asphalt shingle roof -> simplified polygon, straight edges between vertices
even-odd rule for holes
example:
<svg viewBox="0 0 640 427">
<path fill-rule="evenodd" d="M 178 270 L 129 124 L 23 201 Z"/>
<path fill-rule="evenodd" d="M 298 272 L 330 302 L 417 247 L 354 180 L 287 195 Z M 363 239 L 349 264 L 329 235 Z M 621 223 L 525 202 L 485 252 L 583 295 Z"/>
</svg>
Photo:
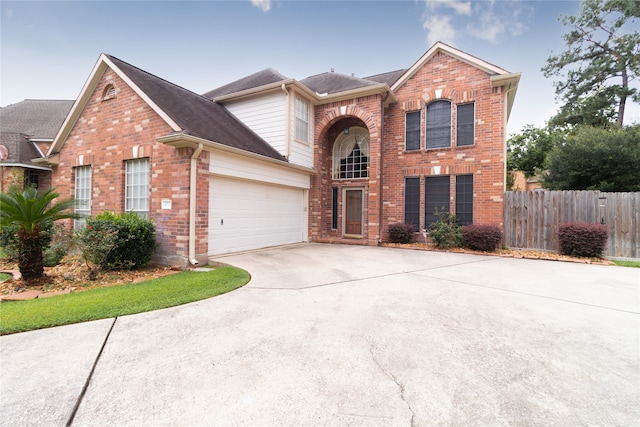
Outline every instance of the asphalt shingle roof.
<svg viewBox="0 0 640 427">
<path fill-rule="evenodd" d="M 332 94 L 365 87 L 377 84 L 377 82 L 372 81 L 353 76 L 332 72 L 328 72 L 308 77 L 299 82 L 303 84 L 315 92 L 321 94 Z"/>
<path fill-rule="evenodd" d="M 268 68 L 240 79 L 205 93 L 204 96 L 210 99 L 258 87 L 287 80 L 290 80 L 288 78 L 272 68 Z"/>
<path fill-rule="evenodd" d="M 0 135 L 0 144 L 6 148 L 8 152 L 8 159 L 0 161 L 3 163 L 16 163 L 26 165 L 32 165 L 31 159 L 42 157 L 40 153 L 35 146 L 26 135 L 16 132 L 2 132 Z"/>
<path fill-rule="evenodd" d="M 149 73 L 110 55 L 105 55 L 124 73 L 162 110 L 182 129 L 183 133 L 189 135 L 279 160 L 286 161 L 282 155 L 259 136 L 240 121 L 222 106 L 203 96 L 197 94 Z"/>
<path fill-rule="evenodd" d="M 28 99 L 23 101 L 0 108 L 0 133 L 8 132 L 21 133 L 26 135 L 32 139 L 54 139 L 58 131 L 71 108 L 74 102 L 73 100 L 36 100 Z"/>
<path fill-rule="evenodd" d="M 366 80 L 370 80 L 379 83 L 385 83 L 389 86 L 391 86 L 408 70 L 404 69 L 394 71 L 367 77 L 365 77 Z"/>
</svg>

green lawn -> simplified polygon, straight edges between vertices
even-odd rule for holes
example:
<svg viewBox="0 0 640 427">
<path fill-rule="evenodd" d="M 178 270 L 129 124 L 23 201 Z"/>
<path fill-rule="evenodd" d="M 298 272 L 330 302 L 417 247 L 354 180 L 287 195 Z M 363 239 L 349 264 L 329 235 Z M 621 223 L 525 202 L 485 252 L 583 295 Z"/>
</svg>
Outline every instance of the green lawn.
<svg viewBox="0 0 640 427">
<path fill-rule="evenodd" d="M 631 267 L 640 268 L 640 262 L 638 261 L 632 261 L 616 260 L 612 260 L 615 265 L 620 266 L 627 267 Z"/>
<path fill-rule="evenodd" d="M 99 288 L 80 292 L 26 301 L 4 302 L 0 304 L 0 331 L 2 335 L 56 326 L 114 317 L 150 311 L 179 305 L 208 298 L 234 290 L 248 283 L 250 276 L 246 271 L 230 266 L 221 266 L 206 272 L 187 271 L 142 282 L 110 287 Z"/>
</svg>

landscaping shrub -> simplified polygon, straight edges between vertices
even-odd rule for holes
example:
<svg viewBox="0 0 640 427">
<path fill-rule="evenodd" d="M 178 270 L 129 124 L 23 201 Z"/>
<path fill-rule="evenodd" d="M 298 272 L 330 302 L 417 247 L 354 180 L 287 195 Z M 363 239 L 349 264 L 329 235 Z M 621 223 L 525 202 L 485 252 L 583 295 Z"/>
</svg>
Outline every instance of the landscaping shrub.
<svg viewBox="0 0 640 427">
<path fill-rule="evenodd" d="M 130 212 L 123 214 L 116 214 L 109 212 L 104 212 L 93 218 L 87 218 L 86 227 L 81 234 L 80 240 L 90 252 L 97 255 L 92 261 L 97 261 L 104 269 L 135 269 L 143 267 L 149 263 L 156 248 L 155 235 L 155 226 L 151 220 L 141 218 L 137 214 Z M 105 237 L 114 233 L 116 237 L 112 248 L 108 238 L 105 246 Z M 106 255 L 102 261 L 99 256 L 106 251 Z"/>
<path fill-rule="evenodd" d="M 440 219 L 436 222 L 429 225 L 428 230 L 430 237 L 436 246 L 444 249 L 448 248 L 461 246 L 462 242 L 461 226 L 458 225 L 456 216 L 447 212 L 440 212 L 436 211 L 435 213 Z"/>
<path fill-rule="evenodd" d="M 566 255 L 580 257 L 596 257 L 601 258 L 606 245 L 609 233 L 607 226 L 602 224 L 586 223 L 571 222 L 569 223 L 560 224 L 558 234 L 560 253 Z"/>
<path fill-rule="evenodd" d="M 481 224 L 470 224 L 472 225 L 467 225 L 462 228 L 462 237 L 465 246 L 473 250 L 476 250 L 490 252 L 495 251 L 500 245 L 502 238 L 502 232 L 499 227 L 493 225 Z"/>
<path fill-rule="evenodd" d="M 60 264 L 61 260 L 68 252 L 71 246 L 73 232 L 60 224 L 55 224 L 52 229 L 51 234 L 50 243 L 43 253 L 43 264 L 47 267 L 53 267 Z"/>
<path fill-rule="evenodd" d="M 409 243 L 413 240 L 415 232 L 414 230 L 414 226 L 410 224 L 399 223 L 389 225 L 389 234 L 391 243 L 396 243 L 405 244 Z"/>
</svg>

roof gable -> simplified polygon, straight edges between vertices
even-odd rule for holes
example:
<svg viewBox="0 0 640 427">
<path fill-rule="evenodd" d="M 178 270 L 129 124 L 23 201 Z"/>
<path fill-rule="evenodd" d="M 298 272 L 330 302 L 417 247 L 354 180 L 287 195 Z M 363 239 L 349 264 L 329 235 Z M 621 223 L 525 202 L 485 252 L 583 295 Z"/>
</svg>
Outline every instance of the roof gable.
<svg viewBox="0 0 640 427">
<path fill-rule="evenodd" d="M 280 160 L 284 159 L 278 152 L 223 107 L 209 99 L 160 78 L 112 56 L 102 54 L 99 59 L 81 93 L 50 149 L 48 155 L 58 152 L 62 147 L 66 138 L 69 134 L 101 77 L 109 67 L 121 78 L 170 126 L 174 133 L 181 133 Z"/>
<path fill-rule="evenodd" d="M 5 147 L 7 153 L 7 158 L 0 161 L 0 163 L 7 164 L 12 164 L 33 167 L 32 159 L 41 158 L 41 153 L 34 143 L 30 141 L 27 135 L 15 132 L 2 132 L 0 135 L 0 145 Z"/>
<path fill-rule="evenodd" d="M 506 75 L 511 74 L 506 70 L 494 65 L 441 42 L 437 42 L 415 63 L 408 69 L 395 81 L 391 87 L 394 92 L 407 81 L 426 63 L 438 53 L 440 52 L 480 69 L 491 75 Z"/>
</svg>

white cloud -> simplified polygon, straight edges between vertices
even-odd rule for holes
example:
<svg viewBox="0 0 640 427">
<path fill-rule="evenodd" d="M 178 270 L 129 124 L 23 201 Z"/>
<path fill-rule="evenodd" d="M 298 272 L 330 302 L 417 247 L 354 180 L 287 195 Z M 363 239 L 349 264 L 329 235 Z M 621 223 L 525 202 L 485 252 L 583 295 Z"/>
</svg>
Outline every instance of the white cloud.
<svg viewBox="0 0 640 427">
<path fill-rule="evenodd" d="M 464 15 L 471 16 L 471 1 L 464 2 L 459 0 L 425 0 L 425 3 L 429 9 L 434 10 L 447 8 L 452 9 L 456 13 L 460 15 Z"/>
<path fill-rule="evenodd" d="M 268 12 L 271 8 L 271 0 L 251 0 L 252 5 L 257 7 L 261 9 L 264 12 Z"/>
<path fill-rule="evenodd" d="M 424 0 L 425 10 L 423 17 L 423 27 L 427 32 L 427 37 L 430 43 L 435 40 L 450 41 L 457 36 L 468 35 L 478 39 L 496 44 L 507 35 L 512 36 L 523 34 L 527 27 L 527 23 L 533 12 L 533 7 L 523 2 L 511 0 L 499 1 L 494 0 L 473 2 L 456 0 Z"/>
<path fill-rule="evenodd" d="M 454 27 L 451 23 L 451 17 L 443 15 L 430 15 L 423 23 L 423 27 L 427 32 L 428 45 L 432 45 L 438 41 L 449 43 L 452 43 L 456 36 L 456 32 Z"/>
</svg>

